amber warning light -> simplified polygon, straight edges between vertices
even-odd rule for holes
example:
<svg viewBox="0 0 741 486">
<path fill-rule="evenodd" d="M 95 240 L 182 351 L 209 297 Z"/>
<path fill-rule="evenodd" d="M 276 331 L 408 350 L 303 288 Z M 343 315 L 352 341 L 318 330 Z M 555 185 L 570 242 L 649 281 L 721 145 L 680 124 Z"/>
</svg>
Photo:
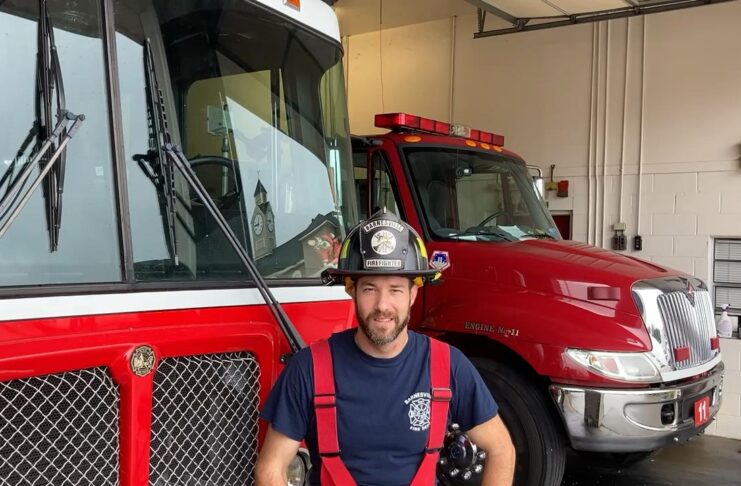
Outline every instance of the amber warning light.
<svg viewBox="0 0 741 486">
<path fill-rule="evenodd" d="M 301 8 L 301 0 L 283 0 L 283 4 L 286 5 L 290 6 L 296 9 L 296 10 L 300 10 Z"/>
<path fill-rule="evenodd" d="M 467 127 L 462 125 L 452 124 L 405 113 L 375 114 L 375 127 L 384 128 L 391 130 L 405 130 L 420 131 L 442 135 L 460 137 L 501 147 L 504 145 L 504 136 Z"/>
</svg>

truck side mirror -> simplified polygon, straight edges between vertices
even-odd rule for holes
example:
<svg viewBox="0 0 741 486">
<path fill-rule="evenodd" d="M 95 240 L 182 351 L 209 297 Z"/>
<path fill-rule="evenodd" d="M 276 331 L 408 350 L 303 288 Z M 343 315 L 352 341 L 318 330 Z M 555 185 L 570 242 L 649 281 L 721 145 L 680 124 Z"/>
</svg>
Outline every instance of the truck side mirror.
<svg viewBox="0 0 741 486">
<path fill-rule="evenodd" d="M 533 175 L 532 178 L 537 191 L 542 199 L 545 199 L 545 181 L 542 175 L 542 171 L 539 167 L 535 166 L 527 166 L 528 170 L 537 172 L 537 175 Z"/>
</svg>

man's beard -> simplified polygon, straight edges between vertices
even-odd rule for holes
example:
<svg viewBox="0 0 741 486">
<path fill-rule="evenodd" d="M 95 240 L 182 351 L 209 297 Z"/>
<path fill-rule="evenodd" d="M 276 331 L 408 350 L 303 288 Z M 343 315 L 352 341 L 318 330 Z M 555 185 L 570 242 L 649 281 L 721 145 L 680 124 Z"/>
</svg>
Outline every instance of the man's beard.
<svg viewBox="0 0 741 486">
<path fill-rule="evenodd" d="M 360 315 L 356 304 L 356 314 L 360 329 L 372 343 L 378 346 L 382 346 L 392 343 L 407 326 L 410 319 L 410 313 L 407 314 L 403 321 L 400 320 L 398 314 L 392 313 L 383 313 L 379 311 L 374 311 L 363 318 Z M 389 334 L 381 334 L 373 330 L 368 322 L 375 318 L 392 318 L 395 324 L 393 328 Z"/>
</svg>

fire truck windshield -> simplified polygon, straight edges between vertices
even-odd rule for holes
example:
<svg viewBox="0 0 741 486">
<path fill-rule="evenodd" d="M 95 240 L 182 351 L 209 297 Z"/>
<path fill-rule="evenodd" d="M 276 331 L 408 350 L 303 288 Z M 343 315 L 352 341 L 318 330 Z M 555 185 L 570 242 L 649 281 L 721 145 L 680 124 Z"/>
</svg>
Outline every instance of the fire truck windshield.
<svg viewBox="0 0 741 486">
<path fill-rule="evenodd" d="M 523 162 L 498 154 L 447 148 L 414 146 L 403 151 L 414 181 L 413 185 L 417 188 L 429 228 L 434 235 L 439 238 L 473 241 L 516 241 L 537 238 L 560 239 L 558 231 L 536 190 Z"/>
<path fill-rule="evenodd" d="M 39 4 L 47 5 L 64 78 L 67 105 L 86 115 L 85 122 L 67 147 L 64 215 L 56 252 L 50 252 L 43 191 L 37 191 L 0 242 L 0 286 L 116 282 L 122 280 L 127 259 L 137 281 L 245 280 L 249 277 L 237 255 L 191 188 L 177 172 L 165 177 L 140 157 L 152 148 L 145 61 L 145 45 L 151 45 L 151 64 L 158 80 L 172 143 L 180 147 L 241 244 L 247 249 L 264 278 L 316 278 L 325 267 L 335 264 L 344 232 L 357 223 L 340 44 L 255 1 L 173 2 L 154 0 L 115 0 L 112 15 L 105 17 L 95 1 L 68 2 L 0 0 L 0 35 L 15 41 L 1 44 L 0 55 L 12 67 L 4 77 L 0 109 L 18 120 L 35 119 L 37 107 L 36 40 L 40 31 Z M 19 155 L 18 148 L 29 130 L 20 123 L 5 124 L 0 132 L 0 178 L 19 164 L 32 159 L 39 141 Z M 103 31 L 115 25 L 114 41 L 107 47 Z"/>
</svg>

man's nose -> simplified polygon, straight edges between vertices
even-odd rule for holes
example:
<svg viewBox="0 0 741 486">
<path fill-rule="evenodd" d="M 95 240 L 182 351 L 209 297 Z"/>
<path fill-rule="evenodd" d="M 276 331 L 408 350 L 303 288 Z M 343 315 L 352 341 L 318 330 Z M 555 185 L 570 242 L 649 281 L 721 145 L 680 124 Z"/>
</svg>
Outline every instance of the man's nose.
<svg viewBox="0 0 741 486">
<path fill-rule="evenodd" d="M 387 312 L 393 309 L 391 302 L 391 298 L 388 292 L 383 291 L 378 293 L 378 298 L 376 304 L 377 309 L 382 312 Z"/>
</svg>

